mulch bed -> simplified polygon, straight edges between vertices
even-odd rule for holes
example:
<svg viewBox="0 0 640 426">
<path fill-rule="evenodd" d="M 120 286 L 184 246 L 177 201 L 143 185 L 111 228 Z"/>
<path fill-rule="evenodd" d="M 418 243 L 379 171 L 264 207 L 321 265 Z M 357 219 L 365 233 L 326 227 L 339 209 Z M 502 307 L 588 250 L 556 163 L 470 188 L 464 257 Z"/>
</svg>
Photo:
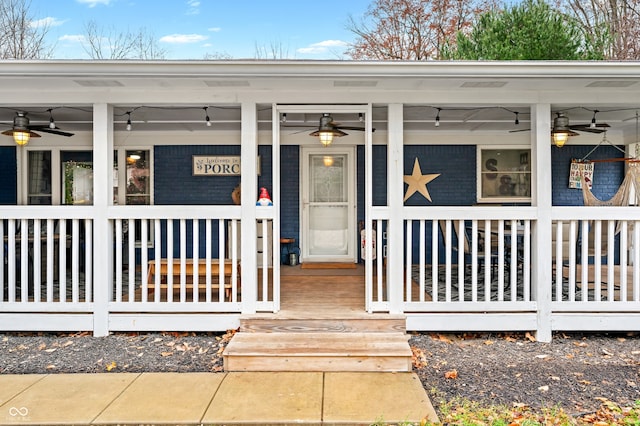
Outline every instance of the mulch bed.
<svg viewBox="0 0 640 426">
<path fill-rule="evenodd" d="M 419 376 L 435 407 L 442 402 L 461 397 L 484 404 L 525 405 L 534 408 L 560 406 L 575 416 L 596 411 L 605 399 L 627 407 L 640 398 L 640 334 L 556 334 L 551 344 L 538 343 L 530 334 L 480 334 L 454 335 L 411 333 L 410 344 L 414 351 L 414 370 Z M 223 333 L 117 333 L 101 338 L 92 337 L 90 333 L 62 334 L 30 333 L 0 333 L 0 374 L 144 372 L 222 372 L 222 351 L 234 332 Z"/>
</svg>

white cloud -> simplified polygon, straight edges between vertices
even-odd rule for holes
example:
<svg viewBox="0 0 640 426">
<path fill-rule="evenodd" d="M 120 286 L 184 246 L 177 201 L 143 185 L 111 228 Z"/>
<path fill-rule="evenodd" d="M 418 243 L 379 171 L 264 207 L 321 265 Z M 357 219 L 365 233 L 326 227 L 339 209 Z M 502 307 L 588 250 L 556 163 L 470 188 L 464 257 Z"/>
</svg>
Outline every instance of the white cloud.
<svg viewBox="0 0 640 426">
<path fill-rule="evenodd" d="M 87 5 L 91 8 L 92 8 L 100 4 L 107 6 L 111 3 L 111 0 L 76 0 L 78 3 Z"/>
<path fill-rule="evenodd" d="M 80 34 L 76 34 L 78 35 L 64 35 L 62 36 L 57 40 L 62 41 L 78 43 L 83 43 L 85 40 L 85 36 Z"/>
<path fill-rule="evenodd" d="M 195 34 L 173 34 L 171 35 L 167 35 L 160 38 L 160 42 L 176 44 L 182 44 L 195 43 L 203 41 L 209 38 L 203 35 Z"/>
<path fill-rule="evenodd" d="M 201 3 L 200 2 L 199 0 L 189 0 L 186 2 L 188 7 L 186 14 L 187 15 L 196 15 L 200 13 L 199 7 Z"/>
<path fill-rule="evenodd" d="M 347 47 L 349 43 L 339 40 L 326 40 L 321 42 L 312 44 L 307 47 L 297 49 L 297 52 L 303 54 L 321 54 L 329 52 L 335 49 L 342 49 Z"/>
<path fill-rule="evenodd" d="M 62 25 L 65 21 L 52 17 L 47 17 L 40 19 L 32 21 L 31 20 L 30 26 L 34 28 L 47 27 L 54 27 Z"/>
<path fill-rule="evenodd" d="M 211 27 L 207 29 L 207 31 L 212 32 L 219 32 L 223 30 L 219 27 Z"/>
</svg>

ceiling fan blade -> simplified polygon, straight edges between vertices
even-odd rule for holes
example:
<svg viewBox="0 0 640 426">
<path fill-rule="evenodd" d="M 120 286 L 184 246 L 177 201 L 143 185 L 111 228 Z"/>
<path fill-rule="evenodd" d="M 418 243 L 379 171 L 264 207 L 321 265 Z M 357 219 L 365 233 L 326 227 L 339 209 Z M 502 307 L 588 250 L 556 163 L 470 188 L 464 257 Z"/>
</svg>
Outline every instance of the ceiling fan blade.
<svg viewBox="0 0 640 426">
<path fill-rule="evenodd" d="M 342 126 L 341 126 L 334 126 L 334 128 L 341 130 L 347 130 L 360 131 L 364 131 L 367 130 L 363 127 Z M 375 128 L 372 128 L 372 132 L 375 132 Z"/>
<path fill-rule="evenodd" d="M 57 135 L 68 137 L 70 137 L 74 135 L 74 133 L 66 132 L 59 129 L 58 128 L 52 129 L 47 126 L 30 126 L 29 128 L 32 130 L 36 130 L 40 132 L 44 132 Z"/>
</svg>

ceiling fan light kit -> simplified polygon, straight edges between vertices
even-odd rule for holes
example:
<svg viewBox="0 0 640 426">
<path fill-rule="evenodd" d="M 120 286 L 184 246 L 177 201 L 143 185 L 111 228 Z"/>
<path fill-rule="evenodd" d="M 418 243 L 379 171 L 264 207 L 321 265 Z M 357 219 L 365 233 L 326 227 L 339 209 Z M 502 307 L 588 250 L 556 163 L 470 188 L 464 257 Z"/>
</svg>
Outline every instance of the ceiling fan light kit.
<svg viewBox="0 0 640 426">
<path fill-rule="evenodd" d="M 328 147 L 333 141 L 334 137 L 340 137 L 349 135 L 337 128 L 333 123 L 333 119 L 330 115 L 325 113 L 320 119 L 319 124 L 319 129 L 309 134 L 311 136 L 318 137 L 321 143 L 324 147 Z"/>
<path fill-rule="evenodd" d="M 20 146 L 24 146 L 33 138 L 42 137 L 37 133 L 32 130 L 34 129 L 48 133 L 69 137 L 74 135 L 71 133 L 62 131 L 56 127 L 52 117 L 50 117 L 49 123 L 45 125 L 30 125 L 30 122 L 26 112 L 17 111 L 15 118 L 14 116 L 12 129 L 1 132 L 4 135 L 12 136 L 16 144 Z"/>
<path fill-rule="evenodd" d="M 563 113 L 559 112 L 554 120 L 554 125 L 551 132 L 552 139 L 555 145 L 559 148 L 563 147 L 567 141 L 569 137 L 580 135 L 578 133 L 571 130 L 569 126 L 569 118 Z"/>
</svg>

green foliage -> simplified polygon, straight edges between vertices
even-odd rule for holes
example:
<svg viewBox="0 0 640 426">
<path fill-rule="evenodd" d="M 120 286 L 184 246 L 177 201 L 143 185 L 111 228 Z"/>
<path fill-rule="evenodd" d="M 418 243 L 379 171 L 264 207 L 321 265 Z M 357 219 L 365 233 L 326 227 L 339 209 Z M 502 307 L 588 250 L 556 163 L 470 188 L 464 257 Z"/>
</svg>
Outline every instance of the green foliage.
<svg viewBox="0 0 640 426">
<path fill-rule="evenodd" d="M 457 33 L 457 46 L 446 49 L 445 55 L 446 59 L 488 60 L 571 60 L 602 59 L 602 54 L 585 38 L 577 21 L 573 18 L 553 8 L 543 0 L 526 0 L 521 3 L 503 10 L 493 10 L 481 15 L 468 35 L 461 32 Z"/>
</svg>

